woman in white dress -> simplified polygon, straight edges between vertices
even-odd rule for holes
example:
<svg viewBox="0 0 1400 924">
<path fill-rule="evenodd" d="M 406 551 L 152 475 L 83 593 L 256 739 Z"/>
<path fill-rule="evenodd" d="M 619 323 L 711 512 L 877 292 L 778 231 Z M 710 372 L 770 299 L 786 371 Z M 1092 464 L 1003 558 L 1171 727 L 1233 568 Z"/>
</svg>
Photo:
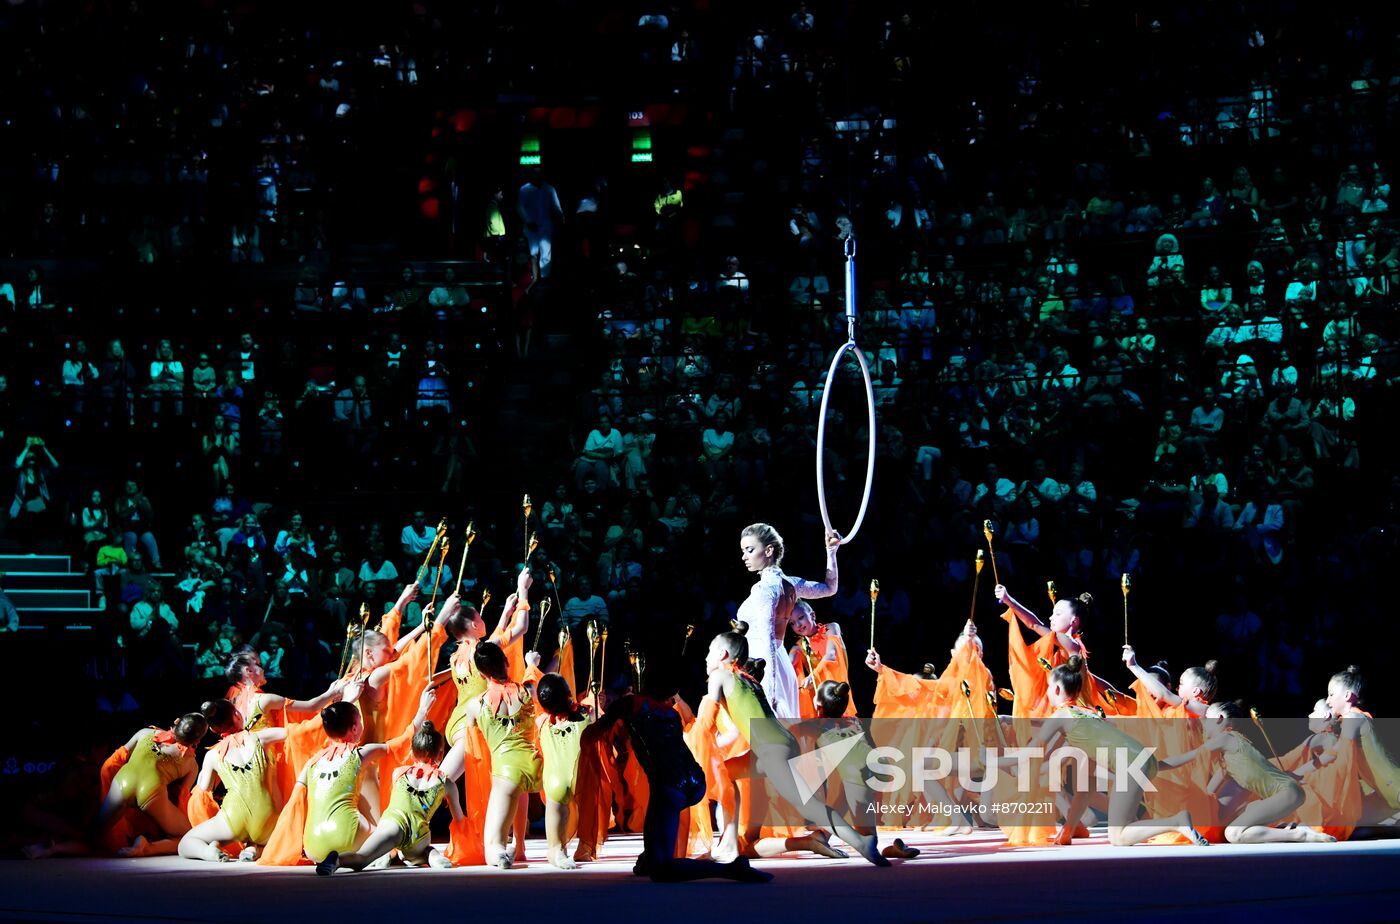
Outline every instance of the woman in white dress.
<svg viewBox="0 0 1400 924">
<path fill-rule="evenodd" d="M 784 637 L 797 599 L 815 599 L 834 595 L 838 588 L 836 553 L 841 543 L 841 536 L 832 529 L 826 533 L 827 564 L 825 578 L 819 583 L 785 575 L 780 568 L 785 549 L 783 539 L 773 527 L 765 523 L 756 523 L 741 532 L 741 558 L 746 568 L 760 576 L 749 595 L 739 606 L 737 619 L 748 626 L 747 638 L 750 657 L 763 659 L 766 663 L 762 686 L 776 717 L 793 720 L 800 717 L 796 674 L 785 652 Z"/>
</svg>

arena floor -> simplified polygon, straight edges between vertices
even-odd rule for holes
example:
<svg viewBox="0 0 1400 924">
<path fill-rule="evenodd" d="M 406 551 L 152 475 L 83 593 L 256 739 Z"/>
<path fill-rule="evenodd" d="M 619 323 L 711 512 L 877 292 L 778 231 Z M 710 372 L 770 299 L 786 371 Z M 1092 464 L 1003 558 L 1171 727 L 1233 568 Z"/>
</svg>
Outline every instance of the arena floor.
<svg viewBox="0 0 1400 924">
<path fill-rule="evenodd" d="M 625 835 L 609 840 L 603 859 L 575 872 L 557 871 L 543 861 L 543 840 L 528 841 L 529 867 L 505 872 L 476 868 L 447 871 L 401 869 L 317 878 L 310 868 L 271 870 L 246 864 L 210 865 L 176 859 L 15 861 L 0 864 L 0 919 L 31 921 L 326 922 L 478 919 L 511 921 L 542 914 L 559 921 L 628 924 L 734 921 L 912 922 L 925 921 L 1182 921 L 1204 912 L 1210 920 L 1396 921 L 1400 915 L 1400 841 L 1314 845 L 1111 848 L 1100 831 L 1071 848 L 1002 850 L 999 833 L 948 840 L 914 832 L 906 841 L 925 850 L 924 856 L 883 871 L 859 862 L 787 857 L 755 863 L 777 876 L 771 884 L 747 886 L 716 881 L 659 886 L 629 874 L 641 838 Z"/>
</svg>

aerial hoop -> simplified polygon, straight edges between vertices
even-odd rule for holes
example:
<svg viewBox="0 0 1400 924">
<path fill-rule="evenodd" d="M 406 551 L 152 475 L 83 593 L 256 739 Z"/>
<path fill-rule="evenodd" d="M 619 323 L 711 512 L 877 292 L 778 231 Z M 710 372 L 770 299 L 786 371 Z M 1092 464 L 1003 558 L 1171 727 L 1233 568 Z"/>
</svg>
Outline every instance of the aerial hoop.
<svg viewBox="0 0 1400 924">
<path fill-rule="evenodd" d="M 827 506 L 823 465 L 828 404 L 832 387 L 842 360 L 847 352 L 851 352 L 858 361 L 863 377 L 866 391 L 868 418 L 868 439 L 866 475 L 862 501 L 856 519 L 849 532 L 841 536 L 841 545 L 850 542 L 858 532 L 866 515 L 872 492 L 876 452 L 876 437 L 875 396 L 872 379 L 866 358 L 855 340 L 855 241 L 848 237 L 845 243 L 846 273 L 846 314 L 848 339 L 838 350 L 828 371 L 822 395 L 816 445 L 816 473 L 820 512 L 825 527 L 829 532 L 833 529 Z"/>
</svg>

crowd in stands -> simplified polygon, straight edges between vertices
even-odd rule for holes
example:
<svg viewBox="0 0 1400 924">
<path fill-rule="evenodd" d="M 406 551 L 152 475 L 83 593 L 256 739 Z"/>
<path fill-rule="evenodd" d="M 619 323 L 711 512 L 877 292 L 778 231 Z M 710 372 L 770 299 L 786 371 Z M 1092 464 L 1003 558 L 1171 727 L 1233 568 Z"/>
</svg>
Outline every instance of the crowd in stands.
<svg viewBox="0 0 1400 924">
<path fill-rule="evenodd" d="M 453 42 L 489 14 L 422 7 L 369 42 L 371 22 L 310 36 L 259 11 L 225 17 L 196 6 L 167 26 L 144 4 L 78 19 L 64 40 L 128 38 L 103 95 L 36 39 L 40 8 L 12 4 L 4 40 L 54 92 L 29 98 L 23 124 L 46 126 L 5 160 L 36 170 L 5 202 L 4 246 L 28 272 L 0 283 L 0 447 L 18 461 L 4 539 L 25 551 L 62 545 L 89 569 L 128 672 L 216 677 L 231 650 L 252 643 L 269 671 L 311 689 L 334 670 L 362 599 L 378 615 L 418 573 L 438 515 L 478 519 L 462 593 L 497 586 L 537 531 L 536 580 L 557 597 L 561 624 L 606 619 L 618 638 L 648 619 L 721 626 L 746 588 L 734 545 L 747 522 L 770 520 L 786 534 L 792 573 L 820 567 L 813 471 L 819 405 L 833 351 L 845 340 L 843 247 L 857 242 L 859 342 L 872 364 L 877 409 L 875 494 L 863 534 L 842 554 L 842 591 L 819 612 L 861 634 L 869 618 L 868 578 L 882 579 L 875 620 L 885 648 L 934 658 L 965 617 L 984 518 L 996 522 L 999 576 L 1025 600 L 1044 576 L 1101 600 L 1086 641 L 1115 661 L 1118 578 L 1133 573 L 1147 651 L 1154 619 L 1189 624 L 1193 650 L 1162 655 L 1226 658 L 1239 682 L 1282 697 L 1352 647 L 1395 551 L 1400 485 L 1384 441 L 1400 369 L 1392 287 L 1400 291 L 1400 239 L 1389 211 L 1400 43 L 1389 12 L 1312 11 L 1295 4 L 1185 5 L 1137 20 L 1091 4 L 1051 4 L 1016 23 L 990 22 L 984 11 L 815 2 L 758 8 L 699 3 L 601 15 L 576 48 L 561 33 L 586 15 L 572 8 L 543 24 L 508 21 L 494 44 Z M 377 280 L 339 272 L 346 248 L 386 237 L 386 216 L 415 214 L 411 186 L 398 204 L 345 202 L 385 147 L 426 145 L 394 105 L 419 92 L 430 110 L 456 76 L 470 89 L 537 93 L 556 69 L 619 49 L 665 93 L 712 108 L 713 177 L 701 185 L 662 162 L 643 215 L 615 195 L 625 177 L 490 174 L 464 179 L 462 221 L 425 248 L 482 257 L 508 270 L 509 298 L 469 291 L 442 265 L 400 247 Z M 860 504 L 868 430 L 855 364 L 836 371 L 823 465 L 838 529 Z M 218 262 L 236 297 L 202 291 L 191 274 L 135 277 L 157 294 L 48 276 L 49 261 L 82 257 L 158 264 Z M 573 376 L 573 406 L 535 399 L 522 410 L 554 435 L 524 452 L 489 377 L 536 387 L 543 355 Z M 456 553 L 419 579 L 426 594 L 456 586 Z M 569 335 L 567 354 L 547 354 L 532 328 Z M 261 263 L 291 265 L 296 279 L 256 275 Z M 536 498 L 528 532 L 516 501 L 523 488 Z M 159 215 L 133 193 L 158 188 Z M 482 348 L 480 312 L 498 326 Z M 508 360 L 481 375 L 493 350 Z"/>
</svg>

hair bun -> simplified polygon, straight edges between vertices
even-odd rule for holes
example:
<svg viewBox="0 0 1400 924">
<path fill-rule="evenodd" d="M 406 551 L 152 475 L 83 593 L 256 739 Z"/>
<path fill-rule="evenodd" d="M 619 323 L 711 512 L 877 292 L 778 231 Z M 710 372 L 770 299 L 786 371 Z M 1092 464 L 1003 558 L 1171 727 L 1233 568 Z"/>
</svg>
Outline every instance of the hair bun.
<svg viewBox="0 0 1400 924">
<path fill-rule="evenodd" d="M 1216 675 L 1218 668 L 1218 660 L 1212 659 L 1206 662 L 1202 669 L 1206 672 L 1212 675 Z"/>
<path fill-rule="evenodd" d="M 921 673 L 931 676 L 936 675 L 936 665 L 931 662 L 926 662 L 922 668 Z"/>
<path fill-rule="evenodd" d="M 740 620 L 734 620 L 732 623 L 733 627 L 733 631 L 746 635 L 748 633 L 749 627 L 748 623 Z"/>
<path fill-rule="evenodd" d="M 1070 656 L 1065 666 L 1071 671 L 1076 672 L 1083 670 L 1084 659 L 1079 655 L 1075 654 Z"/>
<path fill-rule="evenodd" d="M 425 719 L 420 727 L 420 731 L 435 733 L 437 730 L 435 725 L 431 719 Z"/>
<path fill-rule="evenodd" d="M 214 708 L 217 701 L 213 700 L 203 701 L 199 711 L 207 717 Z"/>
<path fill-rule="evenodd" d="M 1349 665 L 1346 669 L 1345 673 L 1356 674 L 1360 674 L 1361 670 L 1360 666 L 1356 665 Z"/>
<path fill-rule="evenodd" d="M 1165 660 L 1159 660 L 1149 669 L 1156 670 L 1160 670 L 1168 674 L 1171 674 L 1169 663 Z M 1211 661 L 1205 669 L 1214 671 L 1211 666 L 1216 662 Z"/>
<path fill-rule="evenodd" d="M 1090 593 L 1086 592 L 1079 595 L 1078 600 L 1087 606 L 1092 606 L 1094 603 L 1094 598 Z"/>
</svg>

